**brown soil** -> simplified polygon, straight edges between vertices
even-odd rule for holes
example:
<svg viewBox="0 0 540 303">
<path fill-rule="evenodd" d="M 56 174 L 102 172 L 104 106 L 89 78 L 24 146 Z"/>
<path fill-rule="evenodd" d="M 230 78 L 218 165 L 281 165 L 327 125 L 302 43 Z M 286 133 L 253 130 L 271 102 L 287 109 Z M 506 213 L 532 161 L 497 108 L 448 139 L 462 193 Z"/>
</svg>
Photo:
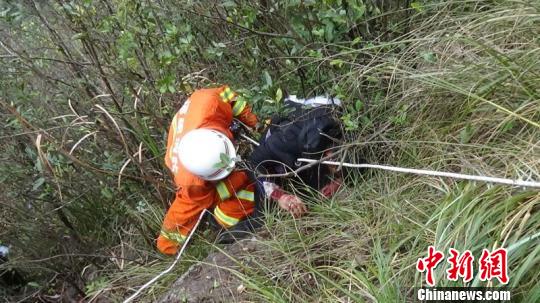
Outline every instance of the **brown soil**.
<svg viewBox="0 0 540 303">
<path fill-rule="evenodd" d="M 240 241 L 226 247 L 222 250 L 211 254 L 204 260 L 194 265 L 175 282 L 171 287 L 169 291 L 159 302 L 163 303 L 182 302 L 192 303 L 205 302 L 245 302 L 247 298 L 242 281 L 233 272 L 242 271 L 242 267 L 247 265 L 246 260 L 249 253 L 260 249 L 260 242 L 253 238 Z"/>
</svg>

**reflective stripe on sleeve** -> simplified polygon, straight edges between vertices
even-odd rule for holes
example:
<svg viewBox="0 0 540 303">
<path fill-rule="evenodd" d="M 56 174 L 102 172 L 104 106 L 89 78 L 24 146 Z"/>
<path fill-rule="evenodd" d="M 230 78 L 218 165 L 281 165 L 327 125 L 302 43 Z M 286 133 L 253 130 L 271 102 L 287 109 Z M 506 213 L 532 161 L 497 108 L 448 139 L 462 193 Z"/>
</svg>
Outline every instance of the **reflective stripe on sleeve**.
<svg viewBox="0 0 540 303">
<path fill-rule="evenodd" d="M 160 233 L 160 235 L 169 240 L 180 244 L 184 242 L 184 241 L 187 237 L 183 235 L 178 232 L 173 231 L 169 231 L 161 230 Z"/>
<path fill-rule="evenodd" d="M 254 200 L 254 192 L 245 190 L 241 190 L 235 195 L 240 199 L 245 200 L 253 202 Z"/>
<path fill-rule="evenodd" d="M 217 219 L 227 227 L 230 227 L 238 223 L 239 221 L 239 219 L 232 217 L 226 215 L 219 207 L 220 206 L 216 206 L 214 210 L 214 213 Z"/>
<path fill-rule="evenodd" d="M 231 195 L 227 187 L 223 181 L 221 181 L 216 184 L 216 188 L 220 197 L 221 200 L 225 200 L 229 198 L 230 198 Z"/>
<path fill-rule="evenodd" d="M 219 94 L 223 102 L 229 102 L 233 99 L 235 94 L 234 93 L 229 87 L 225 87 L 223 91 Z"/>
<path fill-rule="evenodd" d="M 234 117 L 235 116 L 237 116 L 241 114 L 244 110 L 247 104 L 247 102 L 245 99 L 245 98 L 239 96 L 236 100 L 234 105 L 232 109 Z"/>
</svg>

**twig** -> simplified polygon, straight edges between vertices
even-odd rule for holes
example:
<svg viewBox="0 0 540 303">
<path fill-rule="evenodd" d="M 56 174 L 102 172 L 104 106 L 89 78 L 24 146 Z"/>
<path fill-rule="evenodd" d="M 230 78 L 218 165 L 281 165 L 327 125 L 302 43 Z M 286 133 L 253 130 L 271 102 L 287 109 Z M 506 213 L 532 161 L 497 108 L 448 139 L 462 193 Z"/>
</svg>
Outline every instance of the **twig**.
<svg viewBox="0 0 540 303">
<path fill-rule="evenodd" d="M 72 112 L 78 117 L 80 117 L 80 116 L 77 111 L 76 111 L 72 105 L 71 100 L 72 99 L 68 99 L 68 104 Z"/>
<path fill-rule="evenodd" d="M 121 180 L 122 174 L 124 170 L 129 164 L 132 160 L 133 159 L 129 158 L 127 160 L 122 166 L 119 172 L 117 180 L 117 187 L 119 191 L 121 188 Z"/>
<path fill-rule="evenodd" d="M 32 260 L 25 260 L 20 262 L 20 263 L 16 261 L 11 261 L 11 264 L 17 265 L 18 264 L 25 265 L 23 264 L 36 263 L 45 262 L 54 259 L 58 258 L 73 257 L 90 257 L 103 258 L 110 259 L 125 260 L 137 263 L 139 265 L 144 265 L 144 263 L 139 260 L 133 259 L 132 258 L 120 257 L 106 255 L 92 254 L 79 254 L 74 253 L 70 254 L 60 254 L 45 258 Z"/>
<path fill-rule="evenodd" d="M 306 170 L 331 158 L 335 156 L 337 154 L 333 153 L 323 157 L 319 160 L 311 160 L 314 161 L 306 165 L 302 166 L 295 170 L 291 171 L 287 173 L 271 174 L 258 174 L 257 177 L 271 178 L 280 177 L 284 178 L 285 177 L 289 177 L 295 175 L 296 175 L 300 172 Z M 300 161 L 301 157 L 296 161 Z M 338 151 L 338 153 L 340 152 L 342 151 Z M 310 160 L 312 159 L 307 159 Z M 335 162 L 338 163 L 340 162 Z"/>
<path fill-rule="evenodd" d="M 240 134 L 241 137 L 247 140 L 251 143 L 257 146 L 261 145 L 258 142 L 244 134 Z"/>
<path fill-rule="evenodd" d="M 100 105 L 99 104 L 95 104 L 95 106 L 107 116 L 112 122 L 118 131 L 119 134 L 122 142 L 124 146 L 125 150 L 129 157 L 130 153 L 129 148 L 126 141 L 122 131 L 116 121 L 108 111 Z"/>
<path fill-rule="evenodd" d="M 141 154 L 142 141 L 140 145 L 139 144 L 139 149 L 136 153 L 132 155 L 132 157 L 127 159 L 127 160 L 122 166 L 119 172 L 117 181 L 118 187 L 119 191 L 120 190 L 121 184 L 121 178 L 124 170 L 131 161 L 137 156 L 139 157 L 139 163 L 141 163 L 141 159 L 140 152 Z"/>
<path fill-rule="evenodd" d="M 96 134 L 99 131 L 96 131 L 89 133 L 84 136 L 75 143 L 69 152 L 70 156 L 71 155 L 78 145 L 87 138 L 92 135 Z"/>
<path fill-rule="evenodd" d="M 65 150 L 53 141 L 54 137 L 47 132 L 47 129 L 40 129 L 34 126 L 19 113 L 16 108 L 0 98 L 0 105 L 4 106 L 19 122 L 22 126 L 30 131 L 20 134 L 22 135 L 26 135 L 30 141 L 35 142 L 35 138 L 30 134 L 37 133 L 41 133 L 49 139 L 52 140 L 48 142 L 52 144 L 57 148 L 57 152 L 63 155 L 78 165 L 92 171 L 112 176 L 118 176 L 118 173 L 111 171 L 106 170 L 95 167 L 79 159 L 70 154 Z M 153 178 L 145 176 L 141 177 L 133 175 L 124 175 L 123 176 L 134 180 L 143 181 L 147 181 L 153 184 L 157 184 L 157 181 Z M 81 116 L 80 118 L 87 117 L 85 116 Z M 1 137 L 1 139 L 5 137 Z"/>
<path fill-rule="evenodd" d="M 262 36 L 266 36 L 274 38 L 283 38 L 295 40 L 299 40 L 295 37 L 291 36 L 282 34 L 266 32 L 259 31 L 249 28 L 228 20 L 219 14 L 219 17 L 210 16 L 187 9 L 181 9 L 186 12 L 197 15 L 203 18 L 216 20 L 224 22 L 231 25 L 242 29 L 253 34 Z"/>
</svg>

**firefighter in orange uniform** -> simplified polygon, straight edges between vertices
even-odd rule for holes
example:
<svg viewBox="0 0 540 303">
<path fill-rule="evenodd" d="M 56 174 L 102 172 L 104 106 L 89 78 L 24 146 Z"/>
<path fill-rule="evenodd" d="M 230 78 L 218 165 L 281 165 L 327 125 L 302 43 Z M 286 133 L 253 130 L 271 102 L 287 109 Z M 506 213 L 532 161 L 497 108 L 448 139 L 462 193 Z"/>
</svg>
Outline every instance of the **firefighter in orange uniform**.
<svg viewBox="0 0 540 303">
<path fill-rule="evenodd" d="M 251 214 L 254 209 L 254 185 L 245 171 L 234 169 L 236 152 L 232 142 L 233 136 L 229 129 L 234 117 L 251 127 L 255 127 L 257 120 L 244 98 L 239 96 L 228 87 L 224 87 L 197 90 L 186 101 L 174 117 L 169 130 L 165 163 L 174 175 L 174 181 L 177 187 L 176 198 L 165 216 L 161 231 L 157 241 L 157 247 L 163 254 L 174 255 L 193 227 L 204 208 L 212 211 L 217 222 L 225 228 L 229 228 Z M 223 154 L 232 161 L 223 161 Z"/>
</svg>

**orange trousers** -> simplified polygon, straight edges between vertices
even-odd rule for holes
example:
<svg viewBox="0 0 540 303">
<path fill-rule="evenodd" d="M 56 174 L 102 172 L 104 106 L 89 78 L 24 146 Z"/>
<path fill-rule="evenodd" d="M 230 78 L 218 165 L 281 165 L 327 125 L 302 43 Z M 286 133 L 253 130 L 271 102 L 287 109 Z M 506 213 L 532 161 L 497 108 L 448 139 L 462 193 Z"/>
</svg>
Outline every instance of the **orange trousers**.
<svg viewBox="0 0 540 303">
<path fill-rule="evenodd" d="M 163 226 L 157 241 L 157 247 L 162 253 L 172 255 L 176 253 L 179 247 L 185 240 L 196 223 L 202 211 L 208 209 L 213 215 L 218 223 L 225 228 L 232 227 L 240 221 L 253 213 L 255 204 L 254 184 L 249 181 L 246 173 L 239 171 L 235 171 L 229 177 L 222 181 L 216 182 L 208 182 L 203 186 L 192 186 L 185 190 L 179 190 L 173 203 L 167 213 L 164 219 Z"/>
</svg>

